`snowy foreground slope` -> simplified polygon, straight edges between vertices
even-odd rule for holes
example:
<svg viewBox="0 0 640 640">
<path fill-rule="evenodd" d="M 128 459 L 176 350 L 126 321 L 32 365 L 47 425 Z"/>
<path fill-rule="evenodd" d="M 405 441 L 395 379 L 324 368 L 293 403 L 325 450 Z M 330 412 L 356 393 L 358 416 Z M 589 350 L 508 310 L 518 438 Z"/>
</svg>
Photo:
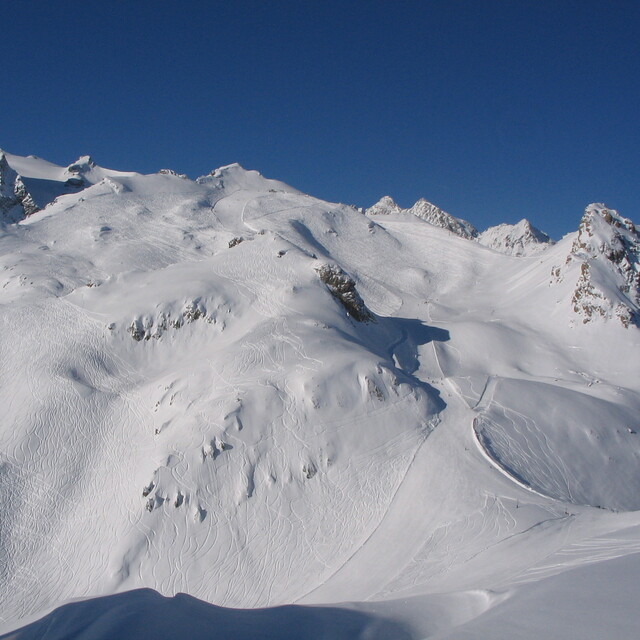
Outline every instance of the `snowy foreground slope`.
<svg viewBox="0 0 640 640">
<path fill-rule="evenodd" d="M 640 574 L 640 394 L 639 268 L 640 238 L 632 222 L 600 204 L 588 207 L 576 233 L 528 252 L 512 227 L 490 233 L 495 250 L 485 247 L 424 200 L 417 212 L 392 207 L 364 214 L 352 207 L 323 202 L 234 164 L 194 181 L 167 171 L 147 176 L 101 169 L 87 156 L 65 169 L 38 159 L 2 154 L 0 214 L 0 631 L 16 638 L 164 637 L 455 638 L 570 637 L 632 637 L 640 622 L 634 599 Z M 500 252 L 517 245 L 527 257 Z"/>
</svg>

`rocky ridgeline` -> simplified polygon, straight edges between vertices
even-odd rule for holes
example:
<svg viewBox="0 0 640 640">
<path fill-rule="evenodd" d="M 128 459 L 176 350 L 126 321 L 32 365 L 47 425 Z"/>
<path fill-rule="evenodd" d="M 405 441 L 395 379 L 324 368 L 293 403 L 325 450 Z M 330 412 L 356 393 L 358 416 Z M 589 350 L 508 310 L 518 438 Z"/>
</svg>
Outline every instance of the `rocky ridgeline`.
<svg viewBox="0 0 640 640">
<path fill-rule="evenodd" d="M 631 220 L 620 216 L 617 211 L 607 208 L 604 204 L 596 203 L 586 208 L 578 229 L 578 233 L 564 265 L 552 268 L 552 282 L 558 283 L 571 276 L 577 266 L 579 273 L 571 302 L 574 310 L 587 323 L 600 319 L 618 318 L 625 327 L 640 324 L 640 234 Z"/>
<path fill-rule="evenodd" d="M 20 175 L 15 172 L 9 165 L 4 153 L 0 150 L 0 221 L 11 222 L 16 222 L 23 219 L 39 210 L 32 197 L 29 193 L 24 184 Z"/>
<path fill-rule="evenodd" d="M 478 232 L 472 224 L 466 221 L 455 217 L 423 198 L 419 199 L 410 209 L 403 209 L 389 196 L 383 196 L 378 202 L 371 207 L 365 210 L 365 215 L 388 215 L 400 213 L 409 213 L 435 226 L 446 229 L 451 232 L 461 237 L 472 239 L 478 236 Z"/>
<path fill-rule="evenodd" d="M 515 225 L 503 224 L 492 227 L 481 233 L 470 223 L 463 219 L 455 217 L 423 198 L 419 199 L 410 209 L 402 209 L 390 196 L 384 196 L 376 204 L 365 210 L 365 214 L 371 216 L 378 216 L 398 214 L 411 214 L 434 226 L 445 229 L 460 237 L 475 241 L 494 250 L 508 255 L 519 256 L 525 256 L 536 255 L 554 243 L 548 235 L 533 226 L 528 220 L 524 219 Z"/>
</svg>

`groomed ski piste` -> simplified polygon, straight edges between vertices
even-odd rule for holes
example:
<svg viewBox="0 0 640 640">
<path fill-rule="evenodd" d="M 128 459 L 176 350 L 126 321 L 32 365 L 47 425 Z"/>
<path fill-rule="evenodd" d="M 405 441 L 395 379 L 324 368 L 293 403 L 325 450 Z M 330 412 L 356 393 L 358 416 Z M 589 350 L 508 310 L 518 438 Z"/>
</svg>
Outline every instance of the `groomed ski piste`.
<svg viewBox="0 0 640 640">
<path fill-rule="evenodd" d="M 553 244 L 527 222 L 479 233 L 424 200 L 403 211 L 389 197 L 367 211 L 320 200 L 235 164 L 193 181 L 168 170 L 150 176 L 102 169 L 86 156 L 65 169 L 37 158 L 1 153 L 0 182 L 0 637 L 20 639 L 211 638 L 582 638 L 632 638 L 640 627 L 640 426 L 639 235 L 632 222 L 600 203 L 588 206 L 576 232 Z"/>
</svg>

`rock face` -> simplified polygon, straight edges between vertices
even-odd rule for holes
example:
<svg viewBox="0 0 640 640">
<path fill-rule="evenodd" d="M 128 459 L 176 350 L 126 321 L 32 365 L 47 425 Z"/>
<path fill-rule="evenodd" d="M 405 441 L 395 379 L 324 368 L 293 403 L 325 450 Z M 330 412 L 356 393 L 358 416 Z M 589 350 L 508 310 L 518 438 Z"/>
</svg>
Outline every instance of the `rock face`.
<svg viewBox="0 0 640 640">
<path fill-rule="evenodd" d="M 21 178 L 9 165 L 4 153 L 0 150 L 0 220 L 7 222 L 16 222 L 39 210 L 32 197 L 27 190 Z"/>
<path fill-rule="evenodd" d="M 502 224 L 490 228 L 479 234 L 477 241 L 481 244 L 502 253 L 515 256 L 529 256 L 538 254 L 554 244 L 549 236 L 535 227 L 528 220 L 524 219 L 514 225 Z"/>
<path fill-rule="evenodd" d="M 97 166 L 91 157 L 92 156 L 86 155 L 78 158 L 78 160 L 67 167 L 67 173 L 75 175 L 85 173 L 91 170 Z"/>
<path fill-rule="evenodd" d="M 365 210 L 365 215 L 388 215 L 402 213 L 409 213 L 435 226 L 446 229 L 459 236 L 471 239 L 478 236 L 478 231 L 472 224 L 466 221 L 455 217 L 423 198 L 419 199 L 410 209 L 403 209 L 389 196 L 383 196 L 378 202 L 371 207 Z"/>
<path fill-rule="evenodd" d="M 373 320 L 373 316 L 367 307 L 356 289 L 354 280 L 337 265 L 324 265 L 316 269 L 321 280 L 327 287 L 333 296 L 340 301 L 349 315 L 359 322 L 367 322 Z"/>
<path fill-rule="evenodd" d="M 446 229 L 459 236 L 470 239 L 478 236 L 478 231 L 472 224 L 462 219 L 457 218 L 446 212 L 421 197 L 408 211 L 414 215 L 435 226 Z"/>
<path fill-rule="evenodd" d="M 162 175 L 169 175 L 181 178 L 187 180 L 188 178 L 189 177 L 185 174 L 181 174 L 171 169 L 161 169 L 158 173 Z"/>
<path fill-rule="evenodd" d="M 583 324 L 599 319 L 618 318 L 625 327 L 640 323 L 640 234 L 631 220 L 620 216 L 617 211 L 607 208 L 603 203 L 594 203 L 586 208 L 570 252 L 564 265 L 552 268 L 552 282 L 561 282 L 564 278 L 574 277 L 574 272 L 579 270 L 575 289 L 571 300 L 573 309 L 582 318 Z"/>
</svg>

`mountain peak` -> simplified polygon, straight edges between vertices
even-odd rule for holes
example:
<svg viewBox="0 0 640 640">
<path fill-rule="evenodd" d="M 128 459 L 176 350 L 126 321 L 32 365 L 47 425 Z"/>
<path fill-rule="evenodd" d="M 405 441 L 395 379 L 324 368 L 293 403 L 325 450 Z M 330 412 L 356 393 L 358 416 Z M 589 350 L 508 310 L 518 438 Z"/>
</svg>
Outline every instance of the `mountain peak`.
<svg viewBox="0 0 640 640">
<path fill-rule="evenodd" d="M 67 173 L 78 174 L 87 172 L 96 167 L 96 163 L 93 161 L 92 157 L 88 155 L 84 155 L 79 157 L 76 161 L 67 167 Z"/>
<path fill-rule="evenodd" d="M 478 232 L 472 224 L 464 220 L 456 218 L 425 199 L 421 197 L 410 209 L 403 209 L 389 196 L 383 196 L 378 202 L 371 207 L 365 210 L 365 214 L 370 215 L 388 215 L 402 213 L 407 213 L 415 216 L 435 226 L 446 229 L 457 235 L 467 238 L 473 238 L 477 236 Z"/>
<path fill-rule="evenodd" d="M 587 323 L 599 318 L 607 319 L 615 315 L 626 327 L 640 322 L 640 234 L 632 221 L 602 203 L 592 203 L 586 207 L 564 266 L 552 269 L 552 280 L 559 282 L 579 268 L 578 278 L 572 298 L 573 309 Z"/>
<path fill-rule="evenodd" d="M 376 203 L 369 208 L 365 210 L 365 214 L 370 215 L 387 215 L 401 212 L 402 210 L 390 196 L 385 195 Z"/>
<path fill-rule="evenodd" d="M 446 212 L 437 206 L 421 197 L 408 211 L 414 215 L 436 226 L 446 229 L 455 234 L 468 239 L 475 238 L 478 234 L 477 229 L 470 223 L 465 220 L 457 218 Z"/>
<path fill-rule="evenodd" d="M 538 254 L 554 243 L 548 235 L 535 227 L 527 219 L 523 219 L 514 225 L 508 224 L 502 224 L 488 228 L 478 236 L 478 243 L 505 254 L 516 256 L 526 256 Z"/>
<path fill-rule="evenodd" d="M 216 178 L 231 174 L 240 174 L 249 172 L 239 163 L 235 162 L 230 164 L 219 167 L 211 171 L 210 175 Z"/>
</svg>

